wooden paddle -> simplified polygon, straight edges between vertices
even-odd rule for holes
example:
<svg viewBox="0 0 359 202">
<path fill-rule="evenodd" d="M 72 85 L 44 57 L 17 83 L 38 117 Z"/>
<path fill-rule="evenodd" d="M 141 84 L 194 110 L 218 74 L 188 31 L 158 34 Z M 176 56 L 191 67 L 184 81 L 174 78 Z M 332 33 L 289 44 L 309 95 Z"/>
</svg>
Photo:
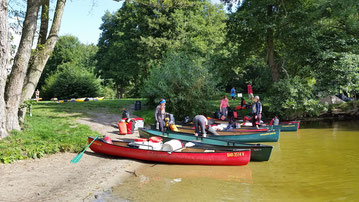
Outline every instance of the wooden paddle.
<svg viewBox="0 0 359 202">
<path fill-rule="evenodd" d="M 72 158 L 71 163 L 78 163 L 82 157 L 84 153 L 90 146 L 99 136 L 96 136 L 90 144 L 88 144 L 86 148 L 79 154 L 73 159 Z"/>
</svg>

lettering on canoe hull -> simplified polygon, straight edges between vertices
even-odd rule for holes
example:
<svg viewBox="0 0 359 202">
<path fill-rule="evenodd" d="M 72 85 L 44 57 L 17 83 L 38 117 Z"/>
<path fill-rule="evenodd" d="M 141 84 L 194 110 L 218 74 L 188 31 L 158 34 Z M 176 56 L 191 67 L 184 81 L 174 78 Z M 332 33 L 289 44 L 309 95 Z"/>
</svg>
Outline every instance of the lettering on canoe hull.
<svg viewBox="0 0 359 202">
<path fill-rule="evenodd" d="M 94 145 L 102 146 L 102 143 L 97 142 L 93 142 Z"/>
<path fill-rule="evenodd" d="M 274 132 L 270 132 L 272 133 L 265 133 L 259 135 L 261 136 L 273 135 L 277 134 Z"/>
<path fill-rule="evenodd" d="M 286 128 L 292 128 L 297 126 L 295 125 L 284 125 L 281 127 Z"/>
<path fill-rule="evenodd" d="M 245 153 L 243 152 L 230 152 L 232 153 L 227 153 L 227 157 L 238 157 L 245 156 Z"/>
</svg>

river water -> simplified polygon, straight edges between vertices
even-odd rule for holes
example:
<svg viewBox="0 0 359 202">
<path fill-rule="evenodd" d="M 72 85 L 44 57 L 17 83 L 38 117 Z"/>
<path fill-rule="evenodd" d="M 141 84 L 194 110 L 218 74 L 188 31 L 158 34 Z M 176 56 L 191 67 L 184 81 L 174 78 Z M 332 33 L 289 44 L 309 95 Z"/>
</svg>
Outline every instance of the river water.
<svg viewBox="0 0 359 202">
<path fill-rule="evenodd" d="M 314 122 L 302 123 L 301 128 L 298 132 L 282 132 L 279 142 L 269 144 L 274 146 L 271 158 L 268 162 L 251 162 L 246 166 L 231 167 L 225 166 L 195 166 L 179 165 L 149 164 L 136 171 L 137 176 L 132 176 L 115 188 L 106 201 L 128 200 L 133 201 L 255 201 L 259 200 L 278 201 L 359 201 L 359 121 L 352 122 Z"/>
</svg>

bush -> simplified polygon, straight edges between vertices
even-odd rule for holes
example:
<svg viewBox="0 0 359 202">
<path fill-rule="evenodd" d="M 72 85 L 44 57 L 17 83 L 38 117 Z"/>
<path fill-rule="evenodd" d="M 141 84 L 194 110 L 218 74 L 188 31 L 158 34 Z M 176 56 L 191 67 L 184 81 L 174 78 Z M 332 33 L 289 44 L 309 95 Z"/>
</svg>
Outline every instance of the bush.
<svg viewBox="0 0 359 202">
<path fill-rule="evenodd" d="M 75 66 L 68 65 L 57 71 L 57 72 L 46 79 L 44 87 L 42 89 L 44 98 L 47 99 L 54 97 L 61 99 L 77 98 L 82 97 L 94 97 L 102 95 L 101 80 L 96 77 L 94 73 L 86 69 Z"/>
<path fill-rule="evenodd" d="M 318 116 L 325 108 L 313 94 L 313 85 L 315 84 L 315 80 L 311 79 L 302 79 L 298 77 L 293 77 L 295 78 L 283 79 L 276 83 L 274 83 L 272 88 L 270 91 L 270 96 L 267 101 L 270 103 L 269 107 L 269 111 L 283 118 L 287 119 L 291 119 L 299 117 L 310 116 Z"/>
<path fill-rule="evenodd" d="M 183 53 L 169 53 L 164 59 L 162 65 L 152 69 L 149 78 L 145 81 L 144 88 L 142 91 L 144 97 L 148 98 L 149 102 L 153 104 L 158 103 L 161 98 L 165 98 L 167 101 L 167 111 L 171 112 L 178 118 L 182 118 L 187 115 L 193 116 L 193 115 L 206 113 L 208 108 L 206 100 L 210 99 L 217 94 L 216 86 L 217 82 L 209 71 L 207 67 L 204 66 L 201 60 L 187 55 Z"/>
</svg>

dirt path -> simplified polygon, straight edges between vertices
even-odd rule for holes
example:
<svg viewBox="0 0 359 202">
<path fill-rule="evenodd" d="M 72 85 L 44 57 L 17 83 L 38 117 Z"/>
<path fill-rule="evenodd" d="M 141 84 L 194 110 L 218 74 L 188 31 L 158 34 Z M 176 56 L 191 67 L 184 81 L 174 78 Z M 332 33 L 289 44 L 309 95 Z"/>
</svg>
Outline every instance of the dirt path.
<svg viewBox="0 0 359 202">
<path fill-rule="evenodd" d="M 77 155 L 72 153 L 61 153 L 49 156 L 40 159 L 19 161 L 8 165 L 0 164 L 0 201 L 8 202 L 17 201 L 92 201 L 96 198 L 98 194 L 110 189 L 126 177 L 132 175 L 125 171 L 134 171 L 143 163 L 119 158 L 111 158 L 97 155 L 89 149 L 84 155 L 79 163 L 70 165 L 70 161 Z M 121 116 L 118 115 L 99 113 L 89 113 L 90 117 L 78 119 L 78 123 L 89 125 L 92 129 L 104 135 L 110 136 L 113 139 L 136 137 L 138 133 L 132 135 L 118 136 L 117 123 Z"/>
</svg>

